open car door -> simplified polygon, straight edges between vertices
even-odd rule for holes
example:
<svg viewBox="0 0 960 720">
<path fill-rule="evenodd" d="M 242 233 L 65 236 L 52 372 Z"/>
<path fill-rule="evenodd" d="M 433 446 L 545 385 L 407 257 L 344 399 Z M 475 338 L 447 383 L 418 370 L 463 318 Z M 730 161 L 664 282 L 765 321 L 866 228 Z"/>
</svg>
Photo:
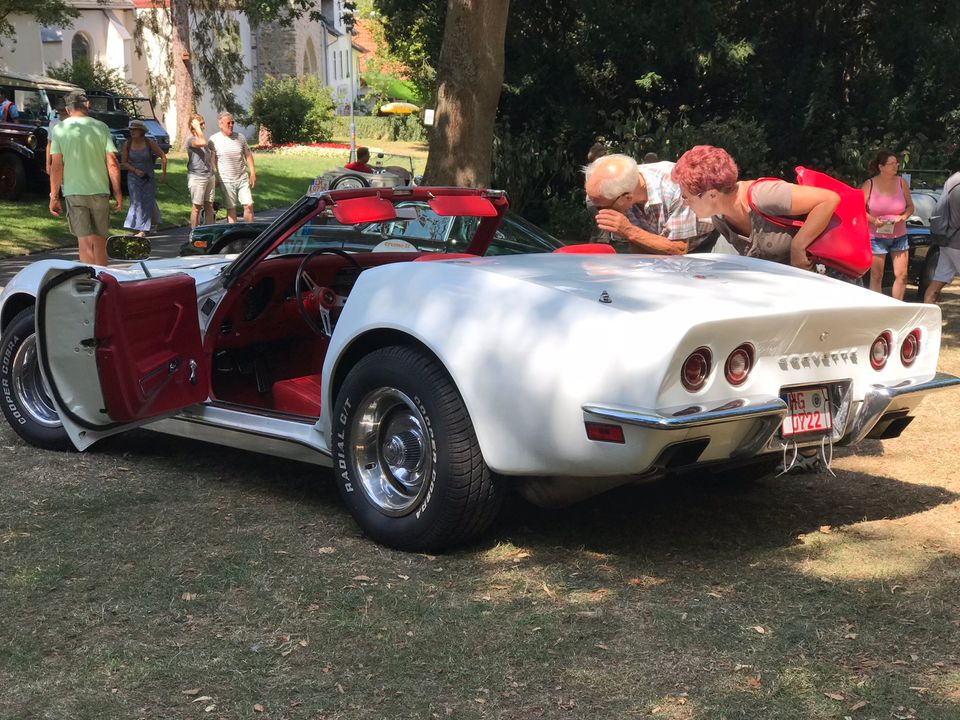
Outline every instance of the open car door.
<svg viewBox="0 0 960 720">
<path fill-rule="evenodd" d="M 67 271 L 53 270 L 46 275 L 39 291 L 36 317 L 38 348 L 43 374 L 66 431 L 80 451 L 100 439 L 175 413 L 179 409 L 204 401 L 209 396 L 209 364 L 203 353 L 198 317 L 195 281 L 190 276 L 180 274 L 121 282 L 107 270 L 81 266 Z"/>
</svg>

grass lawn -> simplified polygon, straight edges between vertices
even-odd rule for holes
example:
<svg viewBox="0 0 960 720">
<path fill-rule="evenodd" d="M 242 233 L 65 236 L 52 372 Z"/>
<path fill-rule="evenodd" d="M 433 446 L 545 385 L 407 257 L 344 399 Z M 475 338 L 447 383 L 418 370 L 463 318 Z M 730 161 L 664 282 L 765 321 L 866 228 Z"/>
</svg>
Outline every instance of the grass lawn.
<svg viewBox="0 0 960 720">
<path fill-rule="evenodd" d="M 0 427 L 3 474 L 0 493 L 0 709 L 2 718 L 230 718 L 301 720 L 612 718 L 687 720 L 956 720 L 960 715 L 960 405 L 953 393 L 926 399 L 904 437 L 837 451 L 835 475 L 771 478 L 749 486 L 719 485 L 705 477 L 625 489 L 561 511 L 539 511 L 515 499 L 488 538 L 443 556 L 393 552 L 362 538 L 338 498 L 329 470 L 141 431 L 115 437 L 82 454 L 44 452 L 23 444 L 4 422 Z M 960 288 L 945 292 L 943 371 L 960 374 Z"/>
<path fill-rule="evenodd" d="M 257 183 L 253 193 L 255 210 L 265 210 L 290 204 L 305 193 L 312 178 L 347 161 L 347 153 L 321 149 L 299 148 L 274 152 L 255 152 Z M 22 255 L 52 248 L 75 245 L 76 239 L 69 233 L 65 217 L 55 218 L 49 214 L 47 192 L 41 191 L 26 195 L 17 202 L 0 202 L 0 257 Z M 182 151 L 169 154 L 167 182 L 158 187 L 158 201 L 162 216 L 161 227 L 189 225 L 190 203 L 186 185 L 186 156 Z M 415 164 L 418 173 L 422 173 L 426 153 L 422 146 L 415 144 L 395 144 L 358 140 L 359 145 L 384 146 L 385 150 L 416 155 Z M 112 232 L 120 233 L 129 205 L 125 195 L 123 209 L 112 217 Z"/>
</svg>

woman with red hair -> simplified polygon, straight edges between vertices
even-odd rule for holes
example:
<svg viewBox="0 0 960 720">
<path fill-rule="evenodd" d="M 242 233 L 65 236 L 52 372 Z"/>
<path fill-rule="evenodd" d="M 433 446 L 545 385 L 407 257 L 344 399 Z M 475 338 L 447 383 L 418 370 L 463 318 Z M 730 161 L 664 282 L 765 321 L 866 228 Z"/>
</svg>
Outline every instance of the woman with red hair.
<svg viewBox="0 0 960 720">
<path fill-rule="evenodd" d="M 740 254 L 793 265 L 805 269 L 813 269 L 805 249 L 827 226 L 840 201 L 839 194 L 827 189 L 797 185 L 780 180 L 755 184 L 750 180 L 739 180 L 739 170 L 732 157 L 722 148 L 700 144 L 685 152 L 676 163 L 671 177 L 680 187 L 684 203 L 700 218 L 711 218 L 716 229 Z M 801 228 L 785 228 L 766 219 L 764 215 L 806 217 Z M 751 208 L 750 199 L 758 211 Z"/>
</svg>

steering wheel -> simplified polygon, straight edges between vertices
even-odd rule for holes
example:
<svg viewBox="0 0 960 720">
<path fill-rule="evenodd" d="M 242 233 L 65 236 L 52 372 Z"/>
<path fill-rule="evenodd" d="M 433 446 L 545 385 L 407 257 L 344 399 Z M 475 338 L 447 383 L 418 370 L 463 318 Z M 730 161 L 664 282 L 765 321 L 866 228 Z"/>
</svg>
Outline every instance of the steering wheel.
<svg viewBox="0 0 960 720">
<path fill-rule="evenodd" d="M 333 328 L 331 316 L 331 311 L 336 305 L 339 297 L 332 289 L 321 286 L 308 274 L 307 268 L 311 260 L 315 257 L 322 254 L 333 254 L 344 258 L 359 271 L 363 270 L 362 266 L 348 253 L 340 249 L 332 248 L 322 248 L 313 251 L 305 256 L 301 261 L 296 271 L 294 289 L 297 306 L 309 328 L 318 335 L 330 338 Z M 304 293 L 305 287 L 308 294 L 315 296 L 317 300 L 319 314 L 322 325 L 318 325 L 305 304 Z"/>
</svg>

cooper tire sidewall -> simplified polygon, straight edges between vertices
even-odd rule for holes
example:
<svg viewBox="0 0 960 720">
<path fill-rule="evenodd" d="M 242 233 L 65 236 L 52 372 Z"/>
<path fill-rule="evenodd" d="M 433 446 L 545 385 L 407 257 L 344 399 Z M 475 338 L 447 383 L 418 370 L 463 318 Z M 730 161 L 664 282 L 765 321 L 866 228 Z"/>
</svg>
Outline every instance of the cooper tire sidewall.
<svg viewBox="0 0 960 720">
<path fill-rule="evenodd" d="M 48 449 L 66 449 L 70 447 L 70 442 L 63 425 L 53 428 L 40 425 L 22 408 L 14 391 L 14 359 L 19 349 L 35 332 L 33 308 L 22 312 L 13 319 L 4 332 L 0 341 L 0 400 L 4 416 L 11 427 L 18 435 L 31 444 Z"/>
<path fill-rule="evenodd" d="M 435 398 L 428 383 L 420 376 L 405 374 L 394 368 L 380 366 L 366 360 L 359 363 L 338 394 L 333 421 L 333 454 L 335 475 L 338 489 L 346 505 L 367 534 L 377 541 L 396 547 L 417 546 L 419 540 L 429 535 L 444 515 L 446 503 L 444 477 L 448 470 L 447 439 Z M 347 451 L 352 441 L 350 434 L 354 415 L 369 392 L 381 387 L 393 387 L 407 393 L 425 419 L 432 464 L 428 486 L 419 503 L 404 516 L 389 516 L 380 511 L 368 497 L 355 473 Z"/>
</svg>

